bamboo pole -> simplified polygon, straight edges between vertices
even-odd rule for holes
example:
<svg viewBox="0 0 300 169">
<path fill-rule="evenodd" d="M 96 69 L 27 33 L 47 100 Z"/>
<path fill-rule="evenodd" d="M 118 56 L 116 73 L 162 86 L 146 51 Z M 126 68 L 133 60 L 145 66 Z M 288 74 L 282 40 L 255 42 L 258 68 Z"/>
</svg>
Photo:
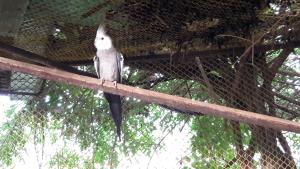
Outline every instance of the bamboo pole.
<svg viewBox="0 0 300 169">
<path fill-rule="evenodd" d="M 118 84 L 116 88 L 113 83 L 107 81 L 102 85 L 100 85 L 100 80 L 98 79 L 71 73 L 57 69 L 53 68 L 44 67 L 28 63 L 17 61 L 10 59 L 0 57 L 0 69 L 15 71 L 26 73 L 45 79 L 69 84 L 103 91 L 124 96 L 132 97 L 148 102 L 156 103 L 179 109 L 197 112 L 200 112 L 207 115 L 222 117 L 233 120 L 257 125 L 261 126 L 266 127 L 289 131 L 293 132 L 300 133 L 300 123 L 295 122 L 265 115 L 250 112 L 213 104 L 196 101 L 189 99 L 148 90 L 133 87 L 121 84 Z"/>
</svg>

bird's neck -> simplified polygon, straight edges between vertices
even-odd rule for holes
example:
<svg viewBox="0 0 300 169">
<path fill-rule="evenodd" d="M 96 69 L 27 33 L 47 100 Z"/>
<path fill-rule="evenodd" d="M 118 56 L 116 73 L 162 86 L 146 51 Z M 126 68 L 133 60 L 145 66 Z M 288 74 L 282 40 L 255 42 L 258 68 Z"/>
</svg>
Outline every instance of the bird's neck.
<svg viewBox="0 0 300 169">
<path fill-rule="evenodd" d="M 106 48 L 101 49 L 97 49 L 97 52 L 111 52 L 115 51 L 115 48 L 113 47 L 109 47 L 111 48 L 108 48 L 104 49 Z"/>
<path fill-rule="evenodd" d="M 116 58 L 111 56 L 116 56 L 116 52 L 118 52 L 114 49 L 116 48 L 111 48 L 109 49 L 99 50 L 98 48 L 97 52 L 97 56 L 102 59 L 113 59 Z"/>
</svg>

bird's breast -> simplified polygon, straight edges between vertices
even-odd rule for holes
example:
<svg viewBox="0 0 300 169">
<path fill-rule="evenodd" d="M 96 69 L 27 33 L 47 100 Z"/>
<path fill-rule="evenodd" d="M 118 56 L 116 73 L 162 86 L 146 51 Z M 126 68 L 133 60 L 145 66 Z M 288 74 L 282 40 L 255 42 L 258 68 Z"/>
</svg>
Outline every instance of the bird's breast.
<svg viewBox="0 0 300 169">
<path fill-rule="evenodd" d="M 117 63 L 116 59 L 110 58 L 103 58 L 101 59 L 100 57 L 100 77 L 104 79 L 105 80 L 112 81 L 116 81 L 117 79 Z"/>
</svg>

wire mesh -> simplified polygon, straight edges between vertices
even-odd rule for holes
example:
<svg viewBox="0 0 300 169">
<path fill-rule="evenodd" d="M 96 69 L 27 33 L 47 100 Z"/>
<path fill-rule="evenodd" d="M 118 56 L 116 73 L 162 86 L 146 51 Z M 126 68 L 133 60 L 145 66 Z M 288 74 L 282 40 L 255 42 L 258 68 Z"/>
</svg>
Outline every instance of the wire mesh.
<svg viewBox="0 0 300 169">
<path fill-rule="evenodd" d="M 125 67 L 124 84 L 189 98 L 195 100 L 218 104 L 299 122 L 300 98 L 300 49 L 288 44 L 300 41 L 299 3 L 295 1 L 244 1 L 240 0 L 220 1 L 185 1 L 134 1 L 60 1 L 30 0 L 24 14 L 18 29 L 7 37 L 0 36 L 1 41 L 43 56 L 51 60 L 68 64 L 80 64 L 79 69 L 94 73 L 94 69 L 86 63 L 90 63 L 95 52 L 93 42 L 99 22 L 105 22 L 117 48 L 125 55 Z M 141 168 L 235 168 L 248 169 L 252 168 L 275 169 L 300 168 L 300 134 L 292 133 L 226 119 L 204 115 L 200 112 L 189 112 L 160 105 L 147 103 L 137 99 L 124 97 L 123 102 L 124 117 L 122 142 L 116 142 L 114 125 L 110 117 L 108 105 L 101 92 L 54 82 L 17 72 L 0 71 L 0 93 L 9 94 L 11 98 L 18 101 L 10 109 L 5 111 L 0 129 L 0 164 L 4 167 L 18 167 L 29 160 L 37 168 L 117 168 L 133 168 L 134 163 Z M 158 158 L 173 158 L 174 164 L 169 164 L 168 159 L 162 160 Z M 271 45 L 267 49 L 260 47 L 263 45 Z M 276 48 L 278 44 L 285 47 Z M 159 156 L 164 153 L 166 147 L 165 156 Z M 174 144 L 179 147 L 170 146 Z"/>
</svg>

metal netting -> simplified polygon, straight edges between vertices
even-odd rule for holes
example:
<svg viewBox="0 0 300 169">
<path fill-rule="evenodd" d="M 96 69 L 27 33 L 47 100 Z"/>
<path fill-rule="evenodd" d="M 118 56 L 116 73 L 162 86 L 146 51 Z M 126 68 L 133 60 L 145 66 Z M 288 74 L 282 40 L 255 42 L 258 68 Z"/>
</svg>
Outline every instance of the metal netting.
<svg viewBox="0 0 300 169">
<path fill-rule="evenodd" d="M 209 1 L 204 2 L 200 1 L 127 1 L 122 2 L 96 1 L 92 1 L 88 3 L 81 1 L 36 1 L 32 0 L 29 4 L 19 29 L 15 34 L 15 45 L 20 47 L 43 55 L 53 60 L 70 62 L 91 60 L 94 52 L 93 41 L 94 36 L 99 23 L 105 23 L 117 47 L 129 56 L 152 53 L 175 52 L 178 50 L 176 44 L 181 45 L 185 42 L 191 42 L 195 45 L 191 49 L 204 49 L 208 47 L 229 46 L 241 44 L 231 38 L 216 38 L 217 35 L 224 34 L 229 34 L 248 38 L 250 31 L 256 31 L 258 35 L 277 21 L 281 19 L 280 23 L 295 24 L 294 29 L 298 29 L 297 26 L 300 22 L 294 22 L 293 13 L 289 14 L 289 20 L 283 19 L 284 15 L 275 15 L 276 10 L 272 8 L 266 8 L 268 3 L 259 1 L 229 1 L 225 2 Z M 293 8 L 297 5 L 293 2 Z"/>
<path fill-rule="evenodd" d="M 254 1 L 232 0 L 228 1 L 168 0 L 138 1 L 134 0 L 126 1 L 117 0 L 61 1 L 32 0 L 24 2 L 15 20 L 7 20 L 16 26 L 12 32 L 5 34 L 4 28 L 0 27 L 0 41 L 42 56 L 50 60 L 69 65 L 74 65 L 81 70 L 94 73 L 94 69 L 89 65 L 95 53 L 93 45 L 96 30 L 100 22 L 106 23 L 108 33 L 112 36 L 115 45 L 125 56 L 125 67 L 124 84 L 201 101 L 208 102 L 299 122 L 300 110 L 300 52 L 299 48 L 300 32 L 300 7 L 298 1 Z M 239 168 L 285 169 L 300 167 L 300 134 L 293 133 L 201 114 L 201 110 L 197 112 L 189 112 L 161 105 L 148 103 L 132 98 L 123 97 L 124 120 L 122 142 L 116 142 L 114 125 L 110 117 L 108 105 L 101 92 L 54 82 L 19 72 L 4 71 L 0 69 L 0 92 L 9 96 L 14 100 L 19 100 L 10 109 L 5 111 L 0 130 L 0 167 L 19 167 L 30 162 L 37 168 L 115 168 L 131 168 L 135 165 L 144 168 Z M 169 156 L 177 163 L 168 166 L 168 159 L 160 160 Z M 9 56 L 1 50 L 0 55 Z M 23 61 L 33 62 L 22 57 Z M 177 144 L 182 147 L 171 147 Z"/>
</svg>

